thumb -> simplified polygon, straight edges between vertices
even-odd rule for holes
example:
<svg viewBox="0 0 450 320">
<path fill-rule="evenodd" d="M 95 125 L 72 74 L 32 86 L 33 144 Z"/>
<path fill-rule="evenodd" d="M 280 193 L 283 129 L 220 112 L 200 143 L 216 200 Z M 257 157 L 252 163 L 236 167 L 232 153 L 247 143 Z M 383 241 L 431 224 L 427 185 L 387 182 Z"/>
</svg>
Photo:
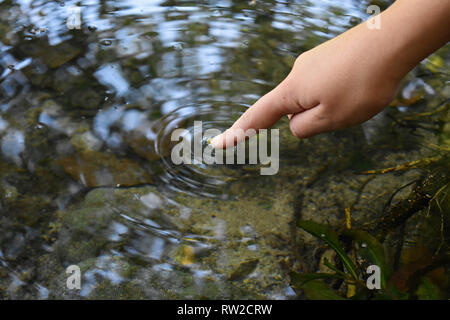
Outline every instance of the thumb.
<svg viewBox="0 0 450 320">
<path fill-rule="evenodd" d="M 290 119 L 290 129 L 294 136 L 298 138 L 307 138 L 323 132 L 329 131 L 335 129 L 335 124 L 330 118 L 326 116 L 327 113 L 325 109 L 324 105 L 320 104 L 315 107 L 294 115 Z"/>
<path fill-rule="evenodd" d="M 289 90 L 287 82 L 283 81 L 274 89 L 262 97 L 243 114 L 241 116 L 228 130 L 212 139 L 211 142 L 214 148 L 227 148 L 233 146 L 249 136 L 245 134 L 248 130 L 253 129 L 255 133 L 260 129 L 271 128 L 283 115 L 300 112 L 299 107 L 290 93 L 294 91 Z"/>
</svg>

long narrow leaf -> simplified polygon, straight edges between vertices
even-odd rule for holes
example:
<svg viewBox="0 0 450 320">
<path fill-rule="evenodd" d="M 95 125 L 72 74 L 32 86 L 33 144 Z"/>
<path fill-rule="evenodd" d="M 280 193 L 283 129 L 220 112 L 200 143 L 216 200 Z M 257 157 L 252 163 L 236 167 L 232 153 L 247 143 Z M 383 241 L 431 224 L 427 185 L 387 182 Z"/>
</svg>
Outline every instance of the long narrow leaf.
<svg viewBox="0 0 450 320">
<path fill-rule="evenodd" d="M 376 265 L 380 268 L 381 272 L 381 282 L 382 288 L 385 288 L 386 282 L 390 275 L 390 270 L 386 263 L 385 256 L 385 252 L 383 247 L 376 238 L 372 236 L 368 233 L 361 230 L 351 229 L 349 230 L 345 230 L 342 234 L 349 237 L 358 242 L 358 253 L 367 260 L 371 263 Z"/>
<path fill-rule="evenodd" d="M 291 284 L 294 288 L 301 289 L 304 284 L 308 282 L 313 280 L 324 279 L 340 279 L 344 278 L 342 275 L 330 273 L 304 273 L 290 272 L 289 275 L 291 280 Z"/>
<path fill-rule="evenodd" d="M 334 249 L 342 261 L 345 267 L 355 280 L 359 280 L 359 279 L 355 265 L 345 252 L 340 243 L 337 234 L 333 231 L 327 227 L 321 224 L 312 221 L 300 220 L 296 223 L 298 227 L 303 229 L 309 233 L 321 239 L 327 243 L 332 249 Z"/>
<path fill-rule="evenodd" d="M 313 280 L 309 281 L 302 286 L 302 288 L 307 298 L 311 300 L 345 300 L 345 299 L 327 286 L 323 281 L 319 280 Z"/>
</svg>

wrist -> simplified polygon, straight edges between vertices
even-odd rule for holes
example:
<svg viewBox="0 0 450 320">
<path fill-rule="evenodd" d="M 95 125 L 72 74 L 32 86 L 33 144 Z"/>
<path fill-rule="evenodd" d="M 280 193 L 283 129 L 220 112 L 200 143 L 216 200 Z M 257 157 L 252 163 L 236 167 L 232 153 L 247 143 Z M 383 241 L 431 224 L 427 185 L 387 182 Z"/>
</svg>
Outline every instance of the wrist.
<svg viewBox="0 0 450 320">
<path fill-rule="evenodd" d="M 429 55 L 447 43 L 450 39 L 450 1 L 444 0 L 397 0 L 393 5 L 381 14 L 381 26 L 380 33 L 385 40 L 383 44 L 387 53 L 393 71 L 402 77 Z"/>
</svg>

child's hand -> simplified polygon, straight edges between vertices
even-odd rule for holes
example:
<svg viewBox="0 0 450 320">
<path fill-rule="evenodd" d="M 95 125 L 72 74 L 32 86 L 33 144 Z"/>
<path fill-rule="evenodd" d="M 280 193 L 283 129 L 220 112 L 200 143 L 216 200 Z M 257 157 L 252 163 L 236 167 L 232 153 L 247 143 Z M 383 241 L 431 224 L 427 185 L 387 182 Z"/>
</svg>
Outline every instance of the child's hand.
<svg viewBox="0 0 450 320">
<path fill-rule="evenodd" d="M 242 136 L 234 133 L 239 130 L 270 128 L 284 115 L 290 116 L 290 129 L 297 138 L 305 138 L 319 133 L 343 128 L 366 121 L 382 110 L 393 98 L 401 80 L 412 67 L 449 40 L 450 1 L 399 0 L 381 15 L 381 30 L 372 30 L 364 23 L 325 43 L 303 54 L 298 57 L 290 74 L 273 90 L 260 99 L 239 118 L 229 130 L 212 140 L 213 146 L 217 148 L 229 147 L 240 141 Z M 434 24 L 429 22 L 423 23 L 416 19 L 432 19 Z M 412 26 L 404 24 L 412 21 L 416 24 Z M 438 35 L 430 34 L 440 30 Z"/>
<path fill-rule="evenodd" d="M 367 120 L 383 109 L 392 99 L 397 87 L 400 77 L 393 79 L 386 79 L 389 72 L 385 67 L 382 73 L 379 59 L 372 60 L 371 53 L 376 48 L 364 47 L 360 42 L 348 37 L 338 37 L 305 53 L 298 57 L 292 70 L 285 80 L 274 89 L 259 100 L 238 119 L 231 129 L 255 129 L 268 128 L 275 124 L 282 116 L 289 115 L 291 132 L 298 138 L 305 138 L 322 132 L 344 128 Z M 212 140 L 215 147 L 218 139 Z"/>
</svg>

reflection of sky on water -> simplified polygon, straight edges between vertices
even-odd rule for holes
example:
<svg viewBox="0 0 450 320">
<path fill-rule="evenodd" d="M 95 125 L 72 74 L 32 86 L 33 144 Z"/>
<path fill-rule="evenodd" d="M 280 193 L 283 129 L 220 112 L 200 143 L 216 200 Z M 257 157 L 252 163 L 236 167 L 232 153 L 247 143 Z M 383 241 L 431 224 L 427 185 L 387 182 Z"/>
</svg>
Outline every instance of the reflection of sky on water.
<svg viewBox="0 0 450 320">
<path fill-rule="evenodd" d="M 8 158 L 14 161 L 15 163 L 20 164 L 21 162 L 20 155 L 25 149 L 25 140 L 24 136 L 22 132 L 17 130 L 10 130 L 3 138 L 1 142 L 1 149 L 3 154 Z"/>
<path fill-rule="evenodd" d="M 94 74 L 99 81 L 101 83 L 113 89 L 117 96 L 122 96 L 126 95 L 129 91 L 129 85 L 122 75 L 121 67 L 117 64 L 110 64 L 100 67 Z"/>
<path fill-rule="evenodd" d="M 264 4 L 256 3 L 254 12 L 246 8 L 241 12 L 231 12 L 230 7 L 236 4 L 232 1 L 221 1 L 193 6 L 184 4 L 176 6 L 166 6 L 163 1 L 124 1 L 116 2 L 93 0 L 81 1 L 81 19 L 83 26 L 95 27 L 98 39 L 112 39 L 111 47 L 102 47 L 100 41 L 96 44 L 89 44 L 89 51 L 77 62 L 83 69 L 95 63 L 97 53 L 101 50 L 114 50 L 116 58 L 133 56 L 139 59 L 143 59 L 155 53 L 154 41 L 140 36 L 150 31 L 155 33 L 156 38 L 163 47 L 176 48 L 161 54 L 161 58 L 158 64 L 158 77 L 149 74 L 149 69 L 142 66 L 139 72 L 150 79 L 140 85 L 138 92 L 131 89 L 128 75 L 123 74 L 121 63 L 113 61 L 99 66 L 94 74 L 101 84 L 106 85 L 116 97 L 124 97 L 134 100 L 152 98 L 163 102 L 164 114 L 178 108 L 182 99 L 189 101 L 192 91 L 183 85 L 177 85 L 175 78 L 179 79 L 184 76 L 188 78 L 207 77 L 223 70 L 227 53 L 223 49 L 236 48 L 242 45 L 242 38 L 254 36 L 245 33 L 244 29 L 252 27 L 255 20 L 255 14 Z M 325 0 L 306 4 L 300 1 L 292 3 L 277 2 L 271 8 L 273 15 L 272 26 L 283 30 L 298 31 L 298 38 L 302 37 L 301 29 L 315 25 L 315 31 L 325 38 L 344 30 L 348 21 L 333 15 L 330 8 L 337 7 L 348 15 L 364 16 L 355 0 L 338 1 Z M 59 2 L 40 0 L 19 0 L 22 13 L 12 10 L 10 14 L 17 17 L 17 27 L 32 24 L 40 30 L 35 36 L 47 36 L 50 45 L 56 45 L 73 37 L 67 29 L 66 20 L 72 12 L 71 8 L 80 2 L 76 1 Z M 191 23 L 200 23 L 206 26 L 206 34 L 196 36 L 197 41 L 201 40 L 205 44 L 192 46 L 186 42 L 187 29 Z M 2 61 L 4 65 L 11 63 L 18 69 L 31 63 L 31 58 L 20 61 Z M 16 87 L 5 81 L 1 87 L 11 95 L 15 94 Z M 133 23 L 123 25 L 119 19 L 133 17 Z M 320 28 L 326 25 L 329 31 L 327 35 Z M 5 69 L 3 77 L 8 76 L 11 70 Z M 249 92 L 248 97 L 257 97 Z M 299 11 L 305 13 L 298 18 Z M 9 55 L 2 55 L 2 59 L 6 59 Z"/>
<path fill-rule="evenodd" d="M 94 120 L 94 130 L 96 134 L 104 140 L 108 139 L 110 132 L 110 127 L 116 122 L 120 119 L 123 113 L 123 108 L 115 106 L 108 109 L 99 111 L 97 115 Z"/>
</svg>

